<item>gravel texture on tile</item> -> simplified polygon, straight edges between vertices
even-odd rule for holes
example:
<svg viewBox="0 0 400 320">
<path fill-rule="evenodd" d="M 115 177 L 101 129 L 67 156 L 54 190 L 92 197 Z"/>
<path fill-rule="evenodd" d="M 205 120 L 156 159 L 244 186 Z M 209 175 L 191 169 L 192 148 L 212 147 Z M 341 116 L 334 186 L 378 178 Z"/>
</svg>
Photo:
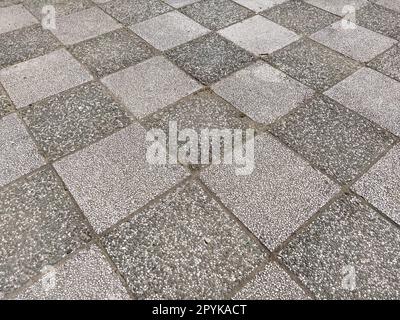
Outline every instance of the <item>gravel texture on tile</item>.
<svg viewBox="0 0 400 320">
<path fill-rule="evenodd" d="M 125 300 L 129 299 L 129 295 L 116 274 L 102 253 L 95 245 L 81 251 L 68 260 L 64 264 L 53 269 L 49 269 L 47 273 L 44 273 L 40 280 L 17 296 L 18 300 Z"/>
<path fill-rule="evenodd" d="M 400 2 L 395 0 L 371 0 L 378 4 L 387 8 L 395 11 L 400 12 Z"/>
<path fill-rule="evenodd" d="M 395 142 L 395 137 L 389 132 L 352 111 L 325 97 L 318 97 L 272 125 L 271 132 L 286 144 L 296 151 L 321 170 L 342 183 L 349 183 L 355 178 L 371 163 L 382 154 L 389 146 Z"/>
<path fill-rule="evenodd" d="M 232 299 L 239 300 L 306 300 L 309 298 L 304 291 L 300 288 L 296 282 L 292 280 L 286 272 L 280 267 L 276 263 L 272 262 L 267 264 L 265 268 L 260 272 L 235 295 Z"/>
<path fill-rule="evenodd" d="M 146 204 L 155 197 L 171 188 L 180 181 L 187 176 L 187 172 L 180 165 L 151 165 L 146 157 L 146 131 L 137 123 L 132 125 L 86 148 L 58 161 L 53 164 L 96 231 L 101 232 Z"/>
<path fill-rule="evenodd" d="M 289 77 L 280 71 L 263 62 L 258 62 L 249 66 L 218 82 L 212 86 L 213 90 L 255 121 L 268 124 L 271 123 L 295 108 L 308 99 L 312 97 L 314 91 L 304 85 Z"/>
<path fill-rule="evenodd" d="M 342 26 L 342 22 L 338 22 L 318 32 L 311 36 L 312 39 L 353 59 L 363 62 L 368 62 L 377 56 L 395 45 L 397 41 L 359 26 L 354 29 L 344 29 Z"/>
<path fill-rule="evenodd" d="M 319 299 L 399 299 L 400 293 L 399 269 L 400 235 L 399 229 L 386 220 L 355 196 L 346 195 L 337 200 L 324 210 L 319 217 L 315 220 L 280 253 L 280 258 Z"/>
<path fill-rule="evenodd" d="M 255 14 L 253 12 L 229 0 L 202 0 L 191 5 L 181 8 L 180 11 L 207 28 L 213 30 L 217 30 L 238 22 Z"/>
<path fill-rule="evenodd" d="M 58 17 L 72 14 L 82 10 L 87 9 L 93 6 L 93 3 L 89 0 L 72 0 L 74 1 L 68 0 L 24 0 L 23 2 L 24 6 L 38 18 L 42 19 L 48 11 L 44 10 L 45 12 L 42 11 L 45 6 L 51 6 L 55 8 L 56 17 Z"/>
<path fill-rule="evenodd" d="M 23 179 L 13 183 L 0 191 L 0 207 L 2 211 L 0 218 L 0 246 L 1 250 L 0 261 L 0 293 L 9 293 L 27 283 L 32 277 L 40 275 L 41 269 L 55 264 L 79 247 L 90 240 L 91 236 L 85 223 L 73 202 L 60 183 L 53 172 L 46 169 L 35 173 Z"/>
<path fill-rule="evenodd" d="M 380 33 L 397 40 L 400 41 L 400 12 L 396 12 L 375 4 L 371 3 L 363 7 L 357 11 L 357 24 L 362 26 L 373 31 Z"/>
<path fill-rule="evenodd" d="M 368 66 L 378 71 L 399 81 L 400 81 L 400 44 L 392 48 L 376 58 L 368 64 Z"/>
<path fill-rule="evenodd" d="M 335 1 L 329 0 L 303 0 L 306 2 L 322 9 L 335 14 L 339 16 L 345 16 L 350 14 L 357 10 L 368 3 L 368 0 L 333 0 Z M 388 1 L 394 1 L 390 0 Z"/>
<path fill-rule="evenodd" d="M 301 39 L 280 50 L 275 52 L 270 56 L 265 59 L 275 66 L 301 82 L 317 90 L 321 91 L 326 90 L 355 72 L 360 67 L 356 62 L 337 53 L 309 39 Z"/>
<path fill-rule="evenodd" d="M 34 16 L 21 5 L 16 5 L 8 7 L 0 8 L 0 34 L 5 33 L 29 26 L 37 23 L 38 21 Z"/>
<path fill-rule="evenodd" d="M 11 101 L 8 97 L 4 89 L 0 86 L 0 119 L 11 112 L 14 111 L 14 107 Z"/>
<path fill-rule="evenodd" d="M 167 57 L 176 63 L 180 67 L 195 78 L 205 84 L 210 84 L 246 66 L 256 58 L 246 51 L 230 42 L 224 38 L 216 34 L 209 34 L 170 50 L 166 52 Z"/>
<path fill-rule="evenodd" d="M 365 174 L 353 187 L 354 190 L 381 211 L 386 214 L 398 224 L 400 225 L 400 147 L 397 145 Z"/>
<path fill-rule="evenodd" d="M 297 33 L 306 35 L 311 34 L 333 23 L 339 19 L 337 16 L 308 4 L 299 0 L 291 0 L 293 1 L 288 1 L 274 7 L 263 12 L 262 15 L 274 22 L 296 32 Z"/>
<path fill-rule="evenodd" d="M 198 90 L 203 86 L 190 77 L 164 57 L 158 56 L 144 62 L 103 78 L 102 81 L 126 106 L 135 116 L 141 118 L 150 114 Z"/>
<path fill-rule="evenodd" d="M 90 83 L 72 89 L 66 92 L 56 95 L 22 111 L 21 115 L 28 128 L 32 133 L 34 138 L 48 159 L 53 160 L 86 146 L 130 124 L 130 120 L 128 116 L 114 100 L 103 86 L 97 83 Z"/>
<path fill-rule="evenodd" d="M 164 197 L 147 209 L 135 215 L 128 221 L 119 226 L 109 234 L 103 237 L 103 242 L 108 252 L 126 279 L 134 294 L 140 299 L 210 299 L 224 297 L 258 266 L 262 263 L 266 256 L 258 244 L 245 232 L 238 225 L 217 203 L 204 192 L 197 181 L 180 187 Z"/>
<path fill-rule="evenodd" d="M 114 0 L 100 5 L 106 12 L 119 21 L 125 25 L 128 25 L 141 22 L 161 14 L 172 10 L 172 8 L 160 0 Z"/>
<path fill-rule="evenodd" d="M 7 68 L 0 70 L 0 80 L 12 100 L 17 108 L 25 107 L 30 104 L 73 87 L 92 80 L 92 76 L 64 49 L 50 52 L 46 55 L 35 58 Z"/>
<path fill-rule="evenodd" d="M 172 11 L 134 25 L 130 28 L 138 35 L 156 48 L 163 51 L 177 46 L 201 36 L 209 32 L 209 30 L 177 11 Z"/>
<path fill-rule="evenodd" d="M 270 54 L 275 51 L 282 48 L 299 39 L 298 35 L 291 31 L 258 15 L 255 16 L 221 30 L 218 33 L 229 40 L 241 47 L 256 55 L 266 54 Z"/>
<path fill-rule="evenodd" d="M 0 0 L 0 7 L 6 7 L 19 4 L 24 0 Z"/>
<path fill-rule="evenodd" d="M 76 59 L 83 63 L 95 76 L 101 78 L 148 59 L 155 55 L 155 50 L 148 44 L 130 31 L 125 29 L 119 29 L 95 38 L 76 44 L 70 48 L 70 52 L 74 55 Z"/>
<path fill-rule="evenodd" d="M 277 5 L 289 0 L 232 0 L 235 2 L 253 11 L 258 12 L 271 8 L 276 5 Z"/>
<path fill-rule="evenodd" d="M 201 0 L 162 0 L 166 3 L 175 8 L 180 8 L 187 5 L 192 4 Z"/>
<path fill-rule="evenodd" d="M 345 106 L 356 111 L 364 116 L 386 128 L 395 134 L 400 135 L 400 83 L 380 73 L 368 68 L 363 68 L 352 75 L 329 90 L 325 94 L 341 103 Z"/>
<path fill-rule="evenodd" d="M 45 164 L 43 157 L 40 154 L 35 144 L 30 137 L 23 124 L 16 114 L 11 114 L 0 119 L 0 144 L 1 148 L 0 159 L 0 187 L 3 186 Z"/>
<path fill-rule="evenodd" d="M 29 27 L 17 30 L 4 34 L 0 34 L 0 69 L 43 55 L 59 48 L 61 45 L 49 30 L 45 30 L 39 25 L 35 25 Z"/>
<path fill-rule="evenodd" d="M 269 249 L 274 249 L 307 220 L 338 191 L 338 187 L 327 178 L 315 170 L 291 151 L 267 134 L 255 137 L 254 161 L 254 170 L 247 175 L 238 175 L 233 165 L 214 165 L 201 174 L 201 178 L 221 200 L 227 208 L 231 210 Z"/>
<path fill-rule="evenodd" d="M 61 17 L 57 19 L 57 28 L 51 30 L 56 37 L 63 43 L 66 45 L 70 45 L 99 36 L 100 35 L 112 31 L 121 27 L 122 26 L 96 6 L 85 10 Z"/>
</svg>

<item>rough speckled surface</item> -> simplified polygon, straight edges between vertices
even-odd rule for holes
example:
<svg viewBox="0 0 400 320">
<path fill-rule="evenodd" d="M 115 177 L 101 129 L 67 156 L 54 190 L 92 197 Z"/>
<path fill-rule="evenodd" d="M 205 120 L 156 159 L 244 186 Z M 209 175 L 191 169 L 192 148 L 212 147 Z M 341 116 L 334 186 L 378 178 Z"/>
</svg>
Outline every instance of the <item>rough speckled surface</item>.
<svg viewBox="0 0 400 320">
<path fill-rule="evenodd" d="M 373 68 L 378 71 L 395 79 L 400 82 L 400 44 L 392 48 L 369 63 L 369 67 Z"/>
<path fill-rule="evenodd" d="M 68 0 L 23 0 L 23 3 L 29 11 L 33 13 L 37 18 L 43 18 L 42 8 L 45 6 L 52 6 L 55 8 L 57 16 L 63 16 L 67 15 L 89 8 L 94 4 L 89 0 L 72 0 L 74 1 Z"/>
<path fill-rule="evenodd" d="M 70 52 L 80 61 L 96 76 L 101 78 L 115 72 L 141 62 L 151 57 L 155 54 L 155 50 L 151 46 L 128 30 L 124 29 L 120 29 L 83 42 L 82 42 L 71 47 Z"/>
<path fill-rule="evenodd" d="M 31 287 L 19 294 L 17 298 L 21 300 L 125 300 L 129 299 L 129 295 L 118 277 L 105 258 L 102 252 L 95 246 L 91 246 L 90 248 L 82 250 L 62 265 L 46 273 Z"/>
<path fill-rule="evenodd" d="M 212 166 L 201 174 L 201 178 L 232 212 L 270 249 L 274 249 L 307 220 L 338 191 L 338 187 L 324 176 L 315 170 L 291 151 L 267 134 L 256 137 L 255 152 L 255 169 L 250 175 L 237 175 L 233 166 L 226 165 Z"/>
<path fill-rule="evenodd" d="M 302 39 L 278 51 L 274 52 L 271 56 L 266 59 L 278 68 L 307 85 L 318 90 L 325 90 L 344 79 L 356 71 L 360 66 L 353 60 L 346 58 L 331 50 L 313 41 L 306 39 Z"/>
<path fill-rule="evenodd" d="M 48 159 L 53 160 L 86 146 L 130 124 L 130 120 L 128 116 L 101 85 L 97 83 L 90 83 L 75 88 L 61 94 L 59 94 L 24 110 L 21 114 L 23 119 L 32 133 L 35 139 Z"/>
<path fill-rule="evenodd" d="M 268 263 L 264 269 L 260 272 L 233 297 L 233 299 L 244 300 L 306 300 L 308 297 L 295 281 L 292 280 L 287 273 L 282 270 L 276 263 Z"/>
<path fill-rule="evenodd" d="M 246 0 L 232 0 L 235 2 L 243 6 L 248 8 L 253 11 L 258 12 L 262 11 L 284 2 L 288 0 L 250 0 L 252 1 Z"/>
<path fill-rule="evenodd" d="M 299 34 L 311 34 L 319 30 L 320 30 L 339 19 L 338 17 L 328 12 L 322 10 L 299 0 L 290 0 L 292 1 L 287 1 L 263 12 L 262 15 L 271 20 Z"/>
<path fill-rule="evenodd" d="M 137 297 L 143 299 L 154 299 L 158 298 L 169 299 L 209 299 L 226 296 L 244 277 L 248 276 L 253 269 L 262 263 L 266 256 L 256 242 L 244 232 L 232 218 L 212 199 L 205 193 L 196 181 L 179 188 L 144 211 L 139 213 L 104 237 L 103 242 L 107 250 L 119 269 L 126 278 L 129 286 Z"/>
<path fill-rule="evenodd" d="M 400 243 L 400 230 L 384 219 L 376 212 L 354 196 L 343 196 L 332 204 L 295 239 L 280 253 L 280 258 L 318 298 L 329 299 L 399 299 L 400 295 L 399 263 Z"/>
<path fill-rule="evenodd" d="M 54 265 L 91 238 L 87 227 L 72 200 L 66 192 L 52 171 L 46 169 L 33 174 L 24 179 L 10 185 L 4 189 L 0 190 L 0 206 L 2 210 L 0 217 L 0 246 L 1 250 L 0 261 L 0 292 L 7 293 L 14 289 L 18 288 L 35 276 L 39 275 L 43 267 Z"/>
<path fill-rule="evenodd" d="M 13 105 L 11 101 L 6 94 L 6 93 L 2 87 L 0 85 L 0 119 L 4 116 L 13 111 L 14 109 Z"/>
<path fill-rule="evenodd" d="M 246 66 L 255 59 L 252 55 L 239 47 L 233 44 L 217 34 L 209 34 L 173 49 L 166 52 L 167 57 L 175 62 L 179 66 L 194 77 L 203 83 L 208 84 L 215 82 L 221 78 L 233 72 Z"/>
<path fill-rule="evenodd" d="M 0 34 L 8 32 L 28 26 L 37 23 L 38 21 L 34 16 L 21 5 L 16 5 L 8 7 L 0 8 Z"/>
<path fill-rule="evenodd" d="M 341 106 L 331 99 L 318 97 L 282 119 L 273 125 L 271 131 L 280 139 L 326 173 L 344 183 L 349 183 L 371 163 L 382 154 L 395 141 L 395 137 L 380 127 L 361 117 L 354 112 Z"/>
<path fill-rule="evenodd" d="M 182 8 L 180 11 L 194 20 L 211 30 L 217 30 L 250 17 L 255 14 L 253 12 L 229 0 L 202 0 L 191 5 Z"/>
<path fill-rule="evenodd" d="M 368 3 L 368 0 L 333 0 L 335 1 L 329 0 L 303 0 L 306 2 L 327 11 L 335 14 L 339 16 L 344 16 L 348 14 L 354 8 L 357 10 Z M 392 1 L 394 0 L 390 0 L 388 1 Z"/>
</svg>

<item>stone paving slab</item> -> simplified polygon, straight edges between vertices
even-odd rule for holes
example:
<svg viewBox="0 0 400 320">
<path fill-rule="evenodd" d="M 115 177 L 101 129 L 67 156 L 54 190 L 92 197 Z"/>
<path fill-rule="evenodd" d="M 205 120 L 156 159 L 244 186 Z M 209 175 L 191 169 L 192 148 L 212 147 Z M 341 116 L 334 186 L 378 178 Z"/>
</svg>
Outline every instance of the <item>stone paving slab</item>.
<svg viewBox="0 0 400 320">
<path fill-rule="evenodd" d="M 339 16 L 344 16 L 350 12 L 352 12 L 349 7 L 350 6 L 357 10 L 364 6 L 368 4 L 368 0 L 334 0 L 336 1 L 328 0 L 303 0 L 306 2 L 322 9 L 335 14 Z"/>
<path fill-rule="evenodd" d="M 37 23 L 38 21 L 34 16 L 21 5 L 12 6 L 8 7 L 0 8 L 0 34 L 8 32 Z"/>
<path fill-rule="evenodd" d="M 50 6 L 54 7 L 56 12 L 57 16 L 64 16 L 72 14 L 82 10 L 87 9 L 93 6 L 93 3 L 89 0 L 72 0 L 74 1 L 66 0 L 23 0 L 23 3 L 28 10 L 38 18 L 42 19 L 44 17 L 43 10 L 42 12 L 44 6 Z"/>
<path fill-rule="evenodd" d="M 393 78 L 398 81 L 400 81 L 400 45 L 398 45 L 393 47 L 369 63 L 368 66 L 384 74 Z"/>
</svg>

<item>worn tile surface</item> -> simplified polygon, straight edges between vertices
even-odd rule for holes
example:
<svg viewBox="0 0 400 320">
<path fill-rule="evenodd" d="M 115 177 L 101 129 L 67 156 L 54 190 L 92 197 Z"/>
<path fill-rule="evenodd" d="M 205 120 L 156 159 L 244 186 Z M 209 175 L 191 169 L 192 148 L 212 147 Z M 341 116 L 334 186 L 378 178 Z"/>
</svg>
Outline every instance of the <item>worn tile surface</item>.
<svg viewBox="0 0 400 320">
<path fill-rule="evenodd" d="M 10 185 L 4 189 L 0 190 L 0 204 L 2 211 L 0 218 L 0 235 L 1 253 L 0 260 L 0 292 L 7 293 L 22 286 L 34 276 L 39 275 L 42 269 L 55 264 L 91 239 L 88 228 L 74 203 L 62 186 L 53 172 L 47 169 L 35 173 Z"/>
<path fill-rule="evenodd" d="M 353 196 L 344 196 L 334 202 L 280 253 L 281 259 L 318 298 L 329 299 L 396 299 L 400 297 L 399 267 L 398 255 L 400 251 L 399 241 L 400 233 L 398 229 L 359 199 Z"/>
<path fill-rule="evenodd" d="M 309 98 L 313 95 L 313 90 L 298 82 L 290 78 L 282 72 L 263 62 L 259 62 L 243 69 L 213 85 L 212 88 L 215 92 L 223 97 L 237 108 L 254 120 L 261 123 L 270 123 L 283 116 Z"/>
<path fill-rule="evenodd" d="M 151 298 L 260 299 L 359 299 L 399 299 L 400 165 L 400 6 L 396 0 L 7 0 L 0 0 L 0 299 L 147 299 Z"/>
<path fill-rule="evenodd" d="M 352 74 L 360 67 L 356 62 L 341 55 L 313 41 L 306 39 L 302 39 L 274 53 L 266 59 L 275 66 L 305 84 L 317 90 L 325 90 Z"/>
<path fill-rule="evenodd" d="M 55 167 L 96 231 L 103 231 L 123 218 L 146 204 L 156 196 L 174 186 L 188 174 L 182 167 L 176 165 L 160 166 L 150 165 L 146 159 L 146 132 L 139 124 L 134 124 L 119 132 L 55 163 Z"/>
<path fill-rule="evenodd" d="M 326 173 L 344 183 L 348 183 L 377 158 L 395 141 L 395 137 L 389 132 L 329 99 L 318 97 L 279 121 L 273 125 L 271 131 L 284 142 Z"/>
<path fill-rule="evenodd" d="M 130 124 L 130 119 L 117 103 L 113 99 L 100 84 L 94 83 L 90 83 L 75 88 L 64 93 L 56 95 L 42 102 L 35 104 L 22 112 L 22 117 L 29 129 L 32 133 L 34 138 L 48 159 L 53 160 L 86 146 Z"/>
<path fill-rule="evenodd" d="M 209 32 L 208 30 L 186 16 L 176 11 L 168 12 L 164 14 L 132 26 L 131 29 L 140 36 L 159 50 L 167 50 L 201 36 Z"/>
<path fill-rule="evenodd" d="M 180 67 L 204 84 L 210 84 L 231 73 L 246 66 L 255 59 L 252 55 L 243 49 L 233 44 L 224 38 L 216 34 L 209 34 L 170 50 L 166 52 L 167 57 L 172 60 Z"/>
<path fill-rule="evenodd" d="M 76 59 L 83 63 L 94 75 L 100 78 L 143 61 L 152 57 L 155 53 L 151 46 L 128 30 L 124 29 L 119 29 L 100 36 L 77 44 L 71 47 L 70 51 Z"/>
<path fill-rule="evenodd" d="M 213 30 L 217 30 L 250 17 L 255 13 L 237 4 L 230 0 L 202 0 L 191 5 L 182 8 L 180 11 L 207 28 Z"/>
<path fill-rule="evenodd" d="M 199 183 L 195 182 L 182 186 L 147 209 L 139 213 L 104 237 L 103 242 L 110 255 L 127 280 L 129 286 L 138 298 L 158 298 L 181 299 L 196 298 L 209 299 L 226 296 L 237 284 L 265 260 L 265 255 L 257 243 L 245 233 L 233 219 L 208 195 L 203 191 Z"/>
<path fill-rule="evenodd" d="M 345 106 L 354 110 L 373 121 L 388 129 L 395 134 L 400 135 L 400 110 L 398 107 L 400 103 L 400 83 L 373 70 L 368 68 L 363 68 L 348 78 L 338 84 L 325 93 Z"/>
<path fill-rule="evenodd" d="M 106 77 L 102 81 L 127 107 L 134 115 L 140 118 L 150 114 L 200 89 L 201 85 L 175 66 L 169 61 L 163 57 L 158 56 L 139 64 Z M 141 82 L 136 80 L 141 78 Z"/>
<path fill-rule="evenodd" d="M 15 114 L 12 114 L 0 119 L 0 144 L 1 148 L 0 161 L 0 187 L 24 175 L 45 164 L 44 160 L 32 139 L 31 139 L 22 122 Z"/>
<path fill-rule="evenodd" d="M 219 34 L 235 43 L 241 47 L 256 55 L 269 54 L 299 39 L 299 36 L 293 32 L 258 15 L 253 17 L 219 31 Z"/>
</svg>

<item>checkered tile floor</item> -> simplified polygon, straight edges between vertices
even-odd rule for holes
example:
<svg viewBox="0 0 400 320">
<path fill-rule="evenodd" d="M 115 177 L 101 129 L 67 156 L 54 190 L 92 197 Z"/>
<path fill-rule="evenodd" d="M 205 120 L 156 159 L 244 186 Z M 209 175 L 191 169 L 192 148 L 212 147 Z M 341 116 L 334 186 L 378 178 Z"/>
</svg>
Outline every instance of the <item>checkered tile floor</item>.
<svg viewBox="0 0 400 320">
<path fill-rule="evenodd" d="M 0 297 L 6 299 L 149 299 L 153 298 L 282 299 L 400 299 L 400 39 L 400 0 L 27 0 L 0 0 Z M 177 165 L 152 166 L 145 160 L 147 129 L 168 127 L 168 121 L 176 121 L 181 128 L 255 128 L 255 169 L 251 175 L 238 176 L 230 165 L 197 166 Z M 56 29 L 42 28 L 42 7 L 51 4 L 56 11 Z M 355 8 L 356 28 L 344 28 L 342 19 L 348 4 Z"/>
</svg>

